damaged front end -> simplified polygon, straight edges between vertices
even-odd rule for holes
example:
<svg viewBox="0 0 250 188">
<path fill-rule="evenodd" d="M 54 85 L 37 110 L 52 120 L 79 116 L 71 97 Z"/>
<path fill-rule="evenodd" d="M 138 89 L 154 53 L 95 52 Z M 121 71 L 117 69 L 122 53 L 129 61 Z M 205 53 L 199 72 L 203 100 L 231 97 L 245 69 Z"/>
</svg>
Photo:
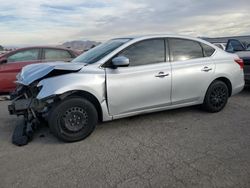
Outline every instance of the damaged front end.
<svg viewBox="0 0 250 188">
<path fill-rule="evenodd" d="M 43 86 L 39 86 L 39 82 L 44 79 L 61 75 L 76 72 L 80 70 L 83 65 L 71 66 L 69 68 L 68 64 L 62 63 L 58 64 L 52 63 L 54 64 L 43 64 L 31 65 L 24 67 L 21 73 L 17 77 L 17 87 L 15 91 L 11 94 L 11 98 L 12 102 L 8 107 L 9 112 L 11 115 L 24 116 L 24 123 L 17 126 L 13 134 L 12 140 L 13 144 L 20 146 L 25 145 L 32 139 L 34 131 L 46 120 L 50 108 L 55 99 L 54 96 L 44 99 L 38 99 L 37 97 Z"/>
<path fill-rule="evenodd" d="M 24 124 L 20 125 L 17 126 L 13 134 L 12 141 L 15 144 L 20 146 L 26 144 L 32 139 L 34 131 L 37 129 L 45 117 L 45 115 L 47 112 L 48 103 L 45 101 L 40 100 L 36 99 L 36 97 L 39 92 L 40 88 L 29 86 L 19 85 L 16 90 L 16 91 L 11 94 L 12 103 L 8 106 L 9 113 L 12 115 L 16 115 L 18 116 L 22 115 L 24 118 Z"/>
</svg>

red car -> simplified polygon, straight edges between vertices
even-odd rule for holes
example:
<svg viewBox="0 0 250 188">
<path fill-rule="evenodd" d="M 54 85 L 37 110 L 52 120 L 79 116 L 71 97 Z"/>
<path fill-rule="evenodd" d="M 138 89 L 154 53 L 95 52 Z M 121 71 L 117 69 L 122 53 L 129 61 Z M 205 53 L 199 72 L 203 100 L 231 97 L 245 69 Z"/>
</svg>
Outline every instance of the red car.
<svg viewBox="0 0 250 188">
<path fill-rule="evenodd" d="M 43 46 L 45 47 L 33 47 L 23 48 L 3 54 L 0 55 L 0 93 L 8 93 L 14 90 L 16 86 L 14 82 L 16 80 L 16 76 L 25 65 L 37 63 L 43 63 L 57 61 L 64 61 L 68 62 L 70 61 L 79 55 L 78 53 L 69 49 L 60 48 L 56 47 L 49 47 Z"/>
</svg>

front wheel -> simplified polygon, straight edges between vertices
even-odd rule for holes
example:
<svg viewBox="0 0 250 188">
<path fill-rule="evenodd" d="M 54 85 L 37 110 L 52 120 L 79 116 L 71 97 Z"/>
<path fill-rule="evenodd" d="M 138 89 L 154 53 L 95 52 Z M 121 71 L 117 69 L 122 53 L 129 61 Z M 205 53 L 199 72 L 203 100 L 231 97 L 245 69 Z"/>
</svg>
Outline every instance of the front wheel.
<svg viewBox="0 0 250 188">
<path fill-rule="evenodd" d="M 98 116 L 97 111 L 94 105 L 86 99 L 78 97 L 71 97 L 60 102 L 55 106 L 51 110 L 48 121 L 51 132 L 57 137 L 62 140 L 68 142 L 72 142 L 81 140 L 85 138 L 91 134 L 95 128 L 98 120 Z"/>
<path fill-rule="evenodd" d="M 218 112 L 222 110 L 225 106 L 227 103 L 229 95 L 229 91 L 227 86 L 224 82 L 217 80 L 218 81 L 214 81 L 209 87 L 206 94 L 203 105 L 202 104 L 204 110 L 211 112 Z"/>
</svg>

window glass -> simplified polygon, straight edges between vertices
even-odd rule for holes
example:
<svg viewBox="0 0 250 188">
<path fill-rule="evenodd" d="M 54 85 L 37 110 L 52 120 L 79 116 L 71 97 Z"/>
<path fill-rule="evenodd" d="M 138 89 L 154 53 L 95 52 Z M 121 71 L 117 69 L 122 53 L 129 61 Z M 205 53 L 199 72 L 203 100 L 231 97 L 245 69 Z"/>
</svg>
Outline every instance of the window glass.
<svg viewBox="0 0 250 188">
<path fill-rule="evenodd" d="M 49 49 L 45 49 L 45 60 L 59 60 L 68 59 L 72 58 L 70 53 L 69 52 L 65 50 Z"/>
<path fill-rule="evenodd" d="M 245 49 L 243 45 L 240 41 L 234 39 L 230 39 L 232 40 L 229 40 L 226 48 L 226 51 L 231 52 L 240 51 L 244 51 Z"/>
<path fill-rule="evenodd" d="M 134 44 L 130 47 L 118 55 L 127 57 L 130 61 L 130 66 L 146 65 L 148 64 L 164 62 L 165 60 L 165 53 L 164 40 L 162 39 L 151 39 L 153 40 L 148 40 L 136 43 L 137 44 Z"/>
<path fill-rule="evenodd" d="M 223 48 L 221 44 L 213 44 L 216 46 L 220 48 L 220 49 L 224 49 Z M 204 47 L 203 46 L 203 48 L 204 48 Z"/>
<path fill-rule="evenodd" d="M 210 57 L 215 51 L 216 50 L 212 47 L 203 43 L 201 43 L 204 53 L 205 58 L 206 57 Z M 221 49 L 224 49 L 220 46 L 222 45 L 219 45 Z"/>
<path fill-rule="evenodd" d="M 27 61 L 38 60 L 39 50 L 40 49 L 29 49 L 31 50 L 26 50 L 18 52 L 8 57 L 8 62 L 12 62 Z"/>
<path fill-rule="evenodd" d="M 250 43 L 249 45 L 248 43 L 247 48 L 247 49 L 245 50 L 250 51 Z"/>
<path fill-rule="evenodd" d="M 116 39 L 110 40 L 93 48 L 86 52 L 82 54 L 73 60 L 73 62 L 80 62 L 88 64 L 90 64 L 94 63 L 98 61 L 118 48 L 130 40 L 131 39 Z"/>
<path fill-rule="evenodd" d="M 199 43 L 195 41 L 183 39 L 169 39 L 170 47 L 173 60 L 174 61 L 182 61 L 192 59 L 199 58 L 203 57 L 203 54 L 202 49 Z"/>
</svg>

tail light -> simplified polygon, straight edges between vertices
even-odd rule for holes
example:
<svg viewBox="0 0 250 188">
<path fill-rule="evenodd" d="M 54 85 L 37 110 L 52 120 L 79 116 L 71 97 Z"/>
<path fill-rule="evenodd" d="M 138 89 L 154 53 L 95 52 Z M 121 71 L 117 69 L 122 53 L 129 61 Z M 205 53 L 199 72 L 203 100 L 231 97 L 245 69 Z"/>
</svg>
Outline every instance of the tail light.
<svg viewBox="0 0 250 188">
<path fill-rule="evenodd" d="M 242 70 L 244 67 L 244 61 L 241 59 L 235 59 L 234 61 L 239 65 Z"/>
</svg>

